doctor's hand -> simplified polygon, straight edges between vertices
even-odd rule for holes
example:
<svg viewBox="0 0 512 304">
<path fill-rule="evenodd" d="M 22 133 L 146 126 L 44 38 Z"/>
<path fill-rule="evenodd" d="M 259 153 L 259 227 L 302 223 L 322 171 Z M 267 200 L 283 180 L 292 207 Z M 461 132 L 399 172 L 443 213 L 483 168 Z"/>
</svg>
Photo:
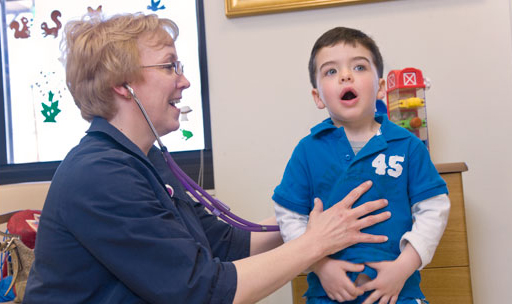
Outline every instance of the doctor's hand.
<svg viewBox="0 0 512 304">
<path fill-rule="evenodd" d="M 386 206 L 388 201 L 383 199 L 367 202 L 355 208 L 351 208 L 357 199 L 371 187 L 372 181 L 367 181 L 354 189 L 342 200 L 323 212 L 323 205 L 320 199 L 316 197 L 314 207 L 309 216 L 309 221 L 305 235 L 307 235 L 313 239 L 316 248 L 322 252 L 324 256 L 337 252 L 357 243 L 381 243 L 387 241 L 387 237 L 382 235 L 375 235 L 363 233 L 360 230 L 386 220 L 391 216 L 391 212 L 383 212 L 373 215 L 367 215 Z"/>
<path fill-rule="evenodd" d="M 341 302 L 353 300 L 364 293 L 363 290 L 355 285 L 346 274 L 348 272 L 361 272 L 364 268 L 364 264 L 354 264 L 346 261 L 334 259 L 327 257 L 314 264 L 311 268 L 319 278 L 323 288 L 329 298 L 336 301 Z"/>
<path fill-rule="evenodd" d="M 239 260 L 233 262 L 236 269 L 237 277 L 236 291 L 233 303 L 255 303 L 267 296 L 294 278 L 303 271 L 326 256 L 341 250 L 356 243 L 366 242 L 370 243 L 383 242 L 387 240 L 386 236 L 361 233 L 362 229 L 383 221 L 390 217 L 390 212 L 383 212 L 373 215 L 367 215 L 386 206 L 388 201 L 380 200 L 368 202 L 355 208 L 351 207 L 359 197 L 371 187 L 371 182 L 365 182 L 353 190 L 342 200 L 324 212 L 320 199 L 315 199 L 315 206 L 311 212 L 305 233 L 295 239 L 285 243 L 277 248 Z"/>
</svg>

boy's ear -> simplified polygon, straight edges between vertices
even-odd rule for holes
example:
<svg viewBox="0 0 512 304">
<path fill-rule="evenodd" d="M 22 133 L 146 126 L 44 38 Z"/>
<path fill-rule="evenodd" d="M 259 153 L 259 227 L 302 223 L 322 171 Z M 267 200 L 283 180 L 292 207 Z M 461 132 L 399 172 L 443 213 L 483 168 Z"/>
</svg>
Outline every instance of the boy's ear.
<svg viewBox="0 0 512 304">
<path fill-rule="evenodd" d="M 114 93 L 118 95 L 124 99 L 131 99 L 131 95 L 127 88 L 123 85 L 119 85 L 121 86 L 114 86 L 113 89 Z"/>
<path fill-rule="evenodd" d="M 324 103 L 319 95 L 319 92 L 317 88 L 313 88 L 311 92 L 312 95 L 315 103 L 318 109 L 323 109 L 325 108 L 325 104 Z"/>
<path fill-rule="evenodd" d="M 377 99 L 385 100 L 384 99 L 384 98 L 386 94 L 386 83 L 384 78 L 380 78 L 379 81 L 379 88 L 377 94 Z"/>
</svg>

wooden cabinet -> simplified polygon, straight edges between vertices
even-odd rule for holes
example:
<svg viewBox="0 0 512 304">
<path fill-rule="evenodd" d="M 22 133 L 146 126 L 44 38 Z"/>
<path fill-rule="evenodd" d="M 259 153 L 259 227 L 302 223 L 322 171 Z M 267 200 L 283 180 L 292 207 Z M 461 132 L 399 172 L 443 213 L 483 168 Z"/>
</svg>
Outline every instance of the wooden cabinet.
<svg viewBox="0 0 512 304">
<path fill-rule="evenodd" d="M 422 280 L 421 283 L 421 288 L 429 302 L 437 304 L 468 303 L 473 303 L 467 241 L 464 201 L 462 183 L 462 172 L 467 171 L 467 167 L 465 163 L 449 163 L 447 164 L 437 164 L 436 167 L 448 186 L 451 205 L 450 215 L 446 229 L 431 263 L 421 271 Z M 300 275 L 292 281 L 293 304 L 305 303 L 305 299 L 301 297 L 305 292 L 307 288 L 306 275 Z"/>
</svg>

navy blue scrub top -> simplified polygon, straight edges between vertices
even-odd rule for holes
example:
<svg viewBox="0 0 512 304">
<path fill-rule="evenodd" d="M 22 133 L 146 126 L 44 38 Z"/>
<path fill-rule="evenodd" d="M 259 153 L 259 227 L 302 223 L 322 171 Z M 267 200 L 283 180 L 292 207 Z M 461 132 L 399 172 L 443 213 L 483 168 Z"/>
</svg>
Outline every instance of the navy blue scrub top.
<svg viewBox="0 0 512 304">
<path fill-rule="evenodd" d="M 236 289 L 237 281 L 236 269 L 231 261 L 249 256 L 250 233 L 230 226 L 206 212 L 205 208 L 191 200 L 177 180 L 168 169 L 159 151 L 154 147 L 147 156 L 117 129 L 101 118 L 95 118 L 85 136 L 77 147 L 71 150 L 56 171 L 42 212 L 36 241 L 35 260 L 29 276 L 24 303 L 232 303 Z M 172 199 L 165 189 L 165 183 L 170 185 L 176 190 Z"/>
</svg>

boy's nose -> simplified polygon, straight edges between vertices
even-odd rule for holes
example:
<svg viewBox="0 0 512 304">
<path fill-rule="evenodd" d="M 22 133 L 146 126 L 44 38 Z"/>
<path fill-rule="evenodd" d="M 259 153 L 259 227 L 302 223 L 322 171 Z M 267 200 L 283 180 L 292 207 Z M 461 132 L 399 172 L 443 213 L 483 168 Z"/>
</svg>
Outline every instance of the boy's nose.
<svg viewBox="0 0 512 304">
<path fill-rule="evenodd" d="M 340 73 L 340 83 L 346 82 L 348 81 L 352 81 L 352 76 L 350 72 L 344 72 Z"/>
</svg>

